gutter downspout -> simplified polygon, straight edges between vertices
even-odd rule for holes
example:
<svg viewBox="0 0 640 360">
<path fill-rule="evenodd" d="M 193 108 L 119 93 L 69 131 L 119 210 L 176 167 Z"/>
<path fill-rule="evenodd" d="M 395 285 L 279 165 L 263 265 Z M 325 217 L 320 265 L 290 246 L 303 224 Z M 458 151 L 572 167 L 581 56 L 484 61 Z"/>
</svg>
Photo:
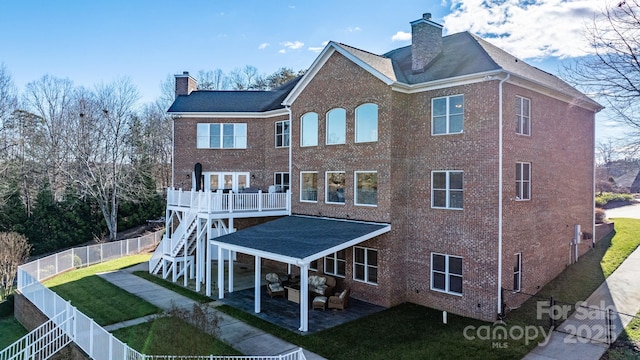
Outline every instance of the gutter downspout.
<svg viewBox="0 0 640 360">
<path fill-rule="evenodd" d="M 292 112 L 290 106 L 286 105 L 285 107 L 289 114 L 289 129 L 290 133 L 289 142 L 289 162 L 288 167 L 289 179 L 289 183 L 288 197 L 289 195 L 288 204 L 288 215 L 292 215 L 291 206 L 292 200 L 291 202 L 292 191 L 291 193 L 293 179 L 292 168 L 292 125 L 293 125 L 292 120 Z"/>
<path fill-rule="evenodd" d="M 175 120 L 174 116 L 171 116 L 172 126 L 172 143 L 171 164 L 171 188 L 174 189 L 175 187 L 174 181 L 175 175 L 175 161 L 174 156 L 175 158 Z"/>
<path fill-rule="evenodd" d="M 503 83 L 510 78 L 510 74 L 507 73 L 506 77 L 499 82 L 499 154 L 498 185 L 499 189 L 498 194 L 498 262 L 497 293 L 497 314 L 502 314 L 502 253 L 503 231 Z"/>
</svg>

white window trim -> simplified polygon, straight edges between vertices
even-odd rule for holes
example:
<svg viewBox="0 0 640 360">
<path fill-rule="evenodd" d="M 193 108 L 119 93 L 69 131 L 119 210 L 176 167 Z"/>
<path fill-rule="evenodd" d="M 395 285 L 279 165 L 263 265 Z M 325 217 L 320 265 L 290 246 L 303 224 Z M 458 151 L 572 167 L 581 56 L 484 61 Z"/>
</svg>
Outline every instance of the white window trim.
<svg viewBox="0 0 640 360">
<path fill-rule="evenodd" d="M 328 201 L 329 196 L 329 188 L 328 184 L 329 178 L 329 174 L 338 173 L 344 174 L 345 176 L 345 186 L 346 188 L 346 172 L 344 171 L 326 171 L 325 174 L 325 195 L 324 193 L 325 203 L 328 204 L 345 205 L 346 203 L 346 197 L 344 202 L 336 202 Z M 343 196 L 345 195 L 343 191 Z M 343 190 L 347 189 L 343 188 Z"/>
<path fill-rule="evenodd" d="M 353 280 L 355 281 L 372 285 L 379 285 L 375 282 L 368 281 L 369 267 L 379 269 L 379 266 L 377 264 L 374 266 L 368 264 L 368 250 L 370 250 L 378 252 L 378 250 L 376 249 L 359 246 L 353 246 Z M 364 263 L 361 264 L 356 262 L 356 255 L 355 253 L 356 249 L 364 249 Z M 356 273 L 355 269 L 356 265 L 362 265 L 364 268 L 364 279 L 356 279 Z M 379 259 L 379 255 L 377 258 Z"/>
<path fill-rule="evenodd" d="M 342 108 L 333 108 L 326 113 L 325 118 L 325 141 L 326 145 L 342 145 L 346 144 L 346 122 L 347 124 L 346 117 L 346 109 Z M 330 130 L 329 125 L 329 121 L 330 117 L 329 114 L 335 111 L 337 112 L 340 110 L 344 111 L 344 137 L 342 142 L 329 142 L 329 137 L 330 139 L 329 132 Z"/>
<path fill-rule="evenodd" d="M 464 258 L 460 256 L 456 256 L 442 253 L 432 252 L 430 258 L 430 290 L 451 295 L 463 297 L 463 293 L 453 292 L 449 290 L 450 286 L 449 277 L 450 275 L 457 276 L 461 277 L 464 282 Z M 434 270 L 433 265 L 433 261 L 434 255 L 439 255 L 445 257 L 445 273 L 444 271 L 445 279 L 445 290 L 439 289 L 434 287 L 434 271 L 438 273 L 442 273 L 443 272 Z M 463 275 L 451 274 L 449 272 L 449 258 L 451 257 L 458 258 L 462 259 L 463 265 Z"/>
<path fill-rule="evenodd" d="M 431 135 L 436 136 L 455 135 L 464 133 L 464 126 L 465 122 L 464 113 L 464 94 L 456 94 L 452 95 L 444 96 L 433 98 L 431 100 Z M 462 96 L 463 100 L 463 113 L 462 128 L 460 132 L 450 132 L 450 105 L 449 107 L 450 102 L 450 98 L 457 96 Z M 434 107 L 434 101 L 440 99 L 444 99 L 442 98 L 446 98 L 446 131 L 443 133 L 434 133 L 434 115 L 433 111 Z"/>
<path fill-rule="evenodd" d="M 291 140 L 291 128 L 290 121 L 288 120 L 283 120 L 281 121 L 276 121 L 274 124 L 274 135 L 275 133 L 274 144 L 275 148 L 287 148 L 290 146 Z M 288 138 L 289 140 L 287 145 L 278 146 L 278 136 L 281 136 L 283 139 L 283 144 L 285 139 L 284 125 L 285 123 L 289 123 L 288 130 Z M 281 134 L 278 134 L 278 124 L 281 124 L 281 129 L 282 127 L 283 131 Z"/>
<path fill-rule="evenodd" d="M 354 171 L 354 184 L 353 188 L 354 196 L 354 205 L 357 206 L 372 207 L 376 207 L 378 206 L 377 202 L 376 204 L 364 204 L 358 203 L 358 190 L 357 186 L 358 186 L 357 180 L 358 176 L 356 176 L 360 173 L 376 173 L 376 176 L 378 172 L 373 170 L 369 171 L 365 170 L 360 170 L 358 171 Z"/>
<path fill-rule="evenodd" d="M 319 123 L 320 119 L 318 114 L 314 112 L 308 112 L 304 114 L 303 114 L 300 119 L 300 147 L 309 147 L 318 146 L 318 139 Z M 315 143 L 310 145 L 305 145 L 303 139 L 304 141 L 304 117 L 309 114 L 315 114 L 316 116 L 316 124 L 315 131 L 316 135 L 315 139 Z"/>
<path fill-rule="evenodd" d="M 514 277 L 515 277 L 517 273 L 518 278 L 518 284 L 520 286 L 516 289 L 514 285 L 513 293 L 517 293 L 521 292 L 522 288 L 522 253 L 521 252 L 515 254 L 516 258 L 518 272 L 517 270 L 516 272 L 514 268 Z"/>
<path fill-rule="evenodd" d="M 222 150 L 240 150 L 248 148 L 248 128 L 246 123 L 196 123 L 196 149 Z M 211 147 L 210 142 L 211 134 L 207 135 L 207 138 L 209 138 L 209 145 L 201 148 L 198 144 L 198 139 L 200 136 L 197 128 L 201 125 L 207 125 L 207 130 L 209 133 L 211 125 L 220 125 L 220 147 Z M 233 139 L 233 147 L 224 147 L 224 131 L 223 129 L 224 125 L 233 125 L 234 132 Z M 244 137 L 245 139 L 245 147 L 238 147 L 236 144 L 238 136 L 236 135 L 237 129 L 240 125 L 244 125 L 245 133 Z"/>
<path fill-rule="evenodd" d="M 529 179 L 527 183 L 528 185 L 528 191 L 529 197 L 525 199 L 520 196 L 523 194 L 516 194 L 516 196 L 515 200 L 518 201 L 530 201 L 532 197 L 532 168 L 531 163 L 527 162 L 516 162 L 516 164 L 528 164 L 529 173 L 528 176 Z M 517 175 L 519 174 L 516 174 L 516 183 L 520 182 L 525 183 L 525 180 L 518 180 L 517 179 Z M 523 167 L 521 165 L 521 173 L 520 175 L 521 179 L 523 179 L 522 175 L 524 175 L 522 171 Z"/>
<path fill-rule="evenodd" d="M 431 173 L 431 208 L 437 209 L 454 210 L 461 211 L 459 210 L 464 210 L 464 194 L 465 190 L 464 183 L 464 171 L 460 170 L 433 170 Z M 458 173 L 458 172 L 463 174 L 463 186 L 461 190 L 463 197 L 463 208 L 458 208 L 450 207 L 450 197 L 449 195 L 451 190 L 450 185 L 450 173 Z M 446 192 L 446 207 L 434 206 L 434 191 L 435 189 L 433 185 L 434 183 L 434 174 L 437 173 L 442 173 L 442 172 L 446 173 L 446 188 L 444 189 Z M 460 189 L 453 189 L 457 191 Z M 437 190 L 442 190 L 441 188 Z"/>
<path fill-rule="evenodd" d="M 524 100 L 528 101 L 529 105 L 528 110 L 529 110 L 526 116 L 528 120 L 527 125 L 528 125 L 527 129 L 528 133 L 526 134 L 522 132 L 518 132 L 516 127 L 516 134 L 519 135 L 531 137 L 531 99 L 521 96 L 516 96 L 516 99 L 520 99 L 520 108 L 521 118 L 517 120 L 519 121 L 521 126 L 522 121 L 522 117 L 524 117 Z"/>
<path fill-rule="evenodd" d="M 283 190 L 286 190 L 291 188 L 291 183 L 290 185 L 291 179 L 288 172 L 274 172 L 273 182 L 274 186 L 281 186 L 283 187 Z M 276 181 L 277 175 L 280 175 L 281 179 L 283 179 L 283 183 L 284 181 L 284 176 L 287 175 L 288 175 L 289 179 L 289 183 L 287 184 L 278 184 Z M 284 189 L 286 186 L 287 188 L 288 189 Z"/>
<path fill-rule="evenodd" d="M 311 173 L 312 174 L 316 174 L 316 184 L 317 182 L 317 176 L 318 172 L 316 171 L 300 171 L 300 180 L 299 201 L 305 203 L 318 203 L 317 198 L 315 201 L 311 200 L 303 200 L 302 197 L 302 193 L 303 187 L 302 189 L 303 181 L 303 174 L 307 174 Z M 318 193 L 317 188 L 317 186 L 316 189 L 316 198 Z"/>
<path fill-rule="evenodd" d="M 379 128 L 380 120 L 379 122 L 380 115 L 379 111 L 380 107 L 375 103 L 365 103 L 361 104 L 357 107 L 356 108 L 354 112 L 354 143 L 369 143 L 378 142 L 379 140 Z M 357 137 L 358 131 L 358 109 L 366 105 L 375 105 L 377 109 L 376 128 L 376 136 L 375 140 L 363 141 L 358 141 Z"/>
<path fill-rule="evenodd" d="M 338 251 L 331 254 L 329 254 L 331 255 L 334 262 L 334 266 L 332 270 L 330 271 L 328 270 L 327 263 L 327 257 L 329 257 L 329 255 L 324 257 L 324 273 L 330 275 L 342 278 L 346 278 L 346 250 L 341 250 L 345 253 L 345 258 L 340 260 L 337 256 Z M 345 274 L 338 274 L 338 264 L 339 262 L 344 263 L 345 267 Z"/>
</svg>

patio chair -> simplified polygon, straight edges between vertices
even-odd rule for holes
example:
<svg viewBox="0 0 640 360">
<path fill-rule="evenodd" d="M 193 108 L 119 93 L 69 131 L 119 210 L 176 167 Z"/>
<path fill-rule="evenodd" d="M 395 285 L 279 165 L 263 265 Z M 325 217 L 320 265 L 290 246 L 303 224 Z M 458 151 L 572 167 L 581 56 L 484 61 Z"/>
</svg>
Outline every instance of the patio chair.
<svg viewBox="0 0 640 360">
<path fill-rule="evenodd" d="M 350 293 L 350 289 L 348 288 L 335 295 L 328 298 L 328 308 L 331 309 L 337 309 L 344 310 L 348 305 Z"/>
<path fill-rule="evenodd" d="M 279 276 L 275 273 L 268 273 L 264 276 L 267 282 L 267 291 L 269 296 L 273 298 L 275 296 L 280 296 L 285 297 L 285 290 L 282 284 Z"/>
</svg>

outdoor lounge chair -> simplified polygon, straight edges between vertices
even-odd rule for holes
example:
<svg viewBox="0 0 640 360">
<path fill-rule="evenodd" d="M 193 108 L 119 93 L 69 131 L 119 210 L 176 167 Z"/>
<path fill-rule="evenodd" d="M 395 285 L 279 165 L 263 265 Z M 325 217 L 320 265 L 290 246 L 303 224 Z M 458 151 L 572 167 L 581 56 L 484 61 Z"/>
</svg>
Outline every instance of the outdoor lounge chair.
<svg viewBox="0 0 640 360">
<path fill-rule="evenodd" d="M 285 297 L 285 290 L 281 282 L 279 275 L 275 273 L 268 273 L 264 276 L 267 282 L 267 291 L 269 296 L 273 298 L 275 296 L 280 296 Z"/>
<path fill-rule="evenodd" d="M 350 289 L 348 288 L 335 295 L 328 298 L 328 308 L 331 309 L 339 309 L 344 310 L 348 305 L 350 293 Z"/>
</svg>

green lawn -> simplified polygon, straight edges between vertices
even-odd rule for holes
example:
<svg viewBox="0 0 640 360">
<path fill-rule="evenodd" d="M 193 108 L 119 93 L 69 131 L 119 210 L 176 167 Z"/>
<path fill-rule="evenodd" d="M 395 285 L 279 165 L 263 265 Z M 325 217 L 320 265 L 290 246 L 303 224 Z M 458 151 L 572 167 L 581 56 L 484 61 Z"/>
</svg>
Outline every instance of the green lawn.
<svg viewBox="0 0 640 360">
<path fill-rule="evenodd" d="M 153 275 L 146 271 L 133 271 L 134 275 L 141 277 L 147 280 L 164 287 L 175 292 L 191 299 L 197 301 L 201 303 L 205 303 L 213 301 L 213 299 L 175 283 L 165 280 L 160 277 Z"/>
<path fill-rule="evenodd" d="M 148 322 L 138 325 L 114 331 L 113 335 L 136 350 L 144 354 L 151 355 L 241 355 L 242 354 L 214 337 L 207 334 L 179 319 L 172 317 L 161 317 Z"/>
<path fill-rule="evenodd" d="M 149 255 L 134 255 L 71 271 L 60 275 L 48 280 L 44 284 L 66 300 L 71 300 L 72 305 L 76 307 L 86 315 L 92 318 L 99 324 L 103 326 L 160 312 L 157 307 L 125 291 L 94 274 L 124 268 L 149 260 Z"/>
<path fill-rule="evenodd" d="M 27 334 L 26 330 L 15 318 L 11 316 L 12 317 L 0 318 L 0 350 L 5 348 L 22 337 Z"/>
</svg>

